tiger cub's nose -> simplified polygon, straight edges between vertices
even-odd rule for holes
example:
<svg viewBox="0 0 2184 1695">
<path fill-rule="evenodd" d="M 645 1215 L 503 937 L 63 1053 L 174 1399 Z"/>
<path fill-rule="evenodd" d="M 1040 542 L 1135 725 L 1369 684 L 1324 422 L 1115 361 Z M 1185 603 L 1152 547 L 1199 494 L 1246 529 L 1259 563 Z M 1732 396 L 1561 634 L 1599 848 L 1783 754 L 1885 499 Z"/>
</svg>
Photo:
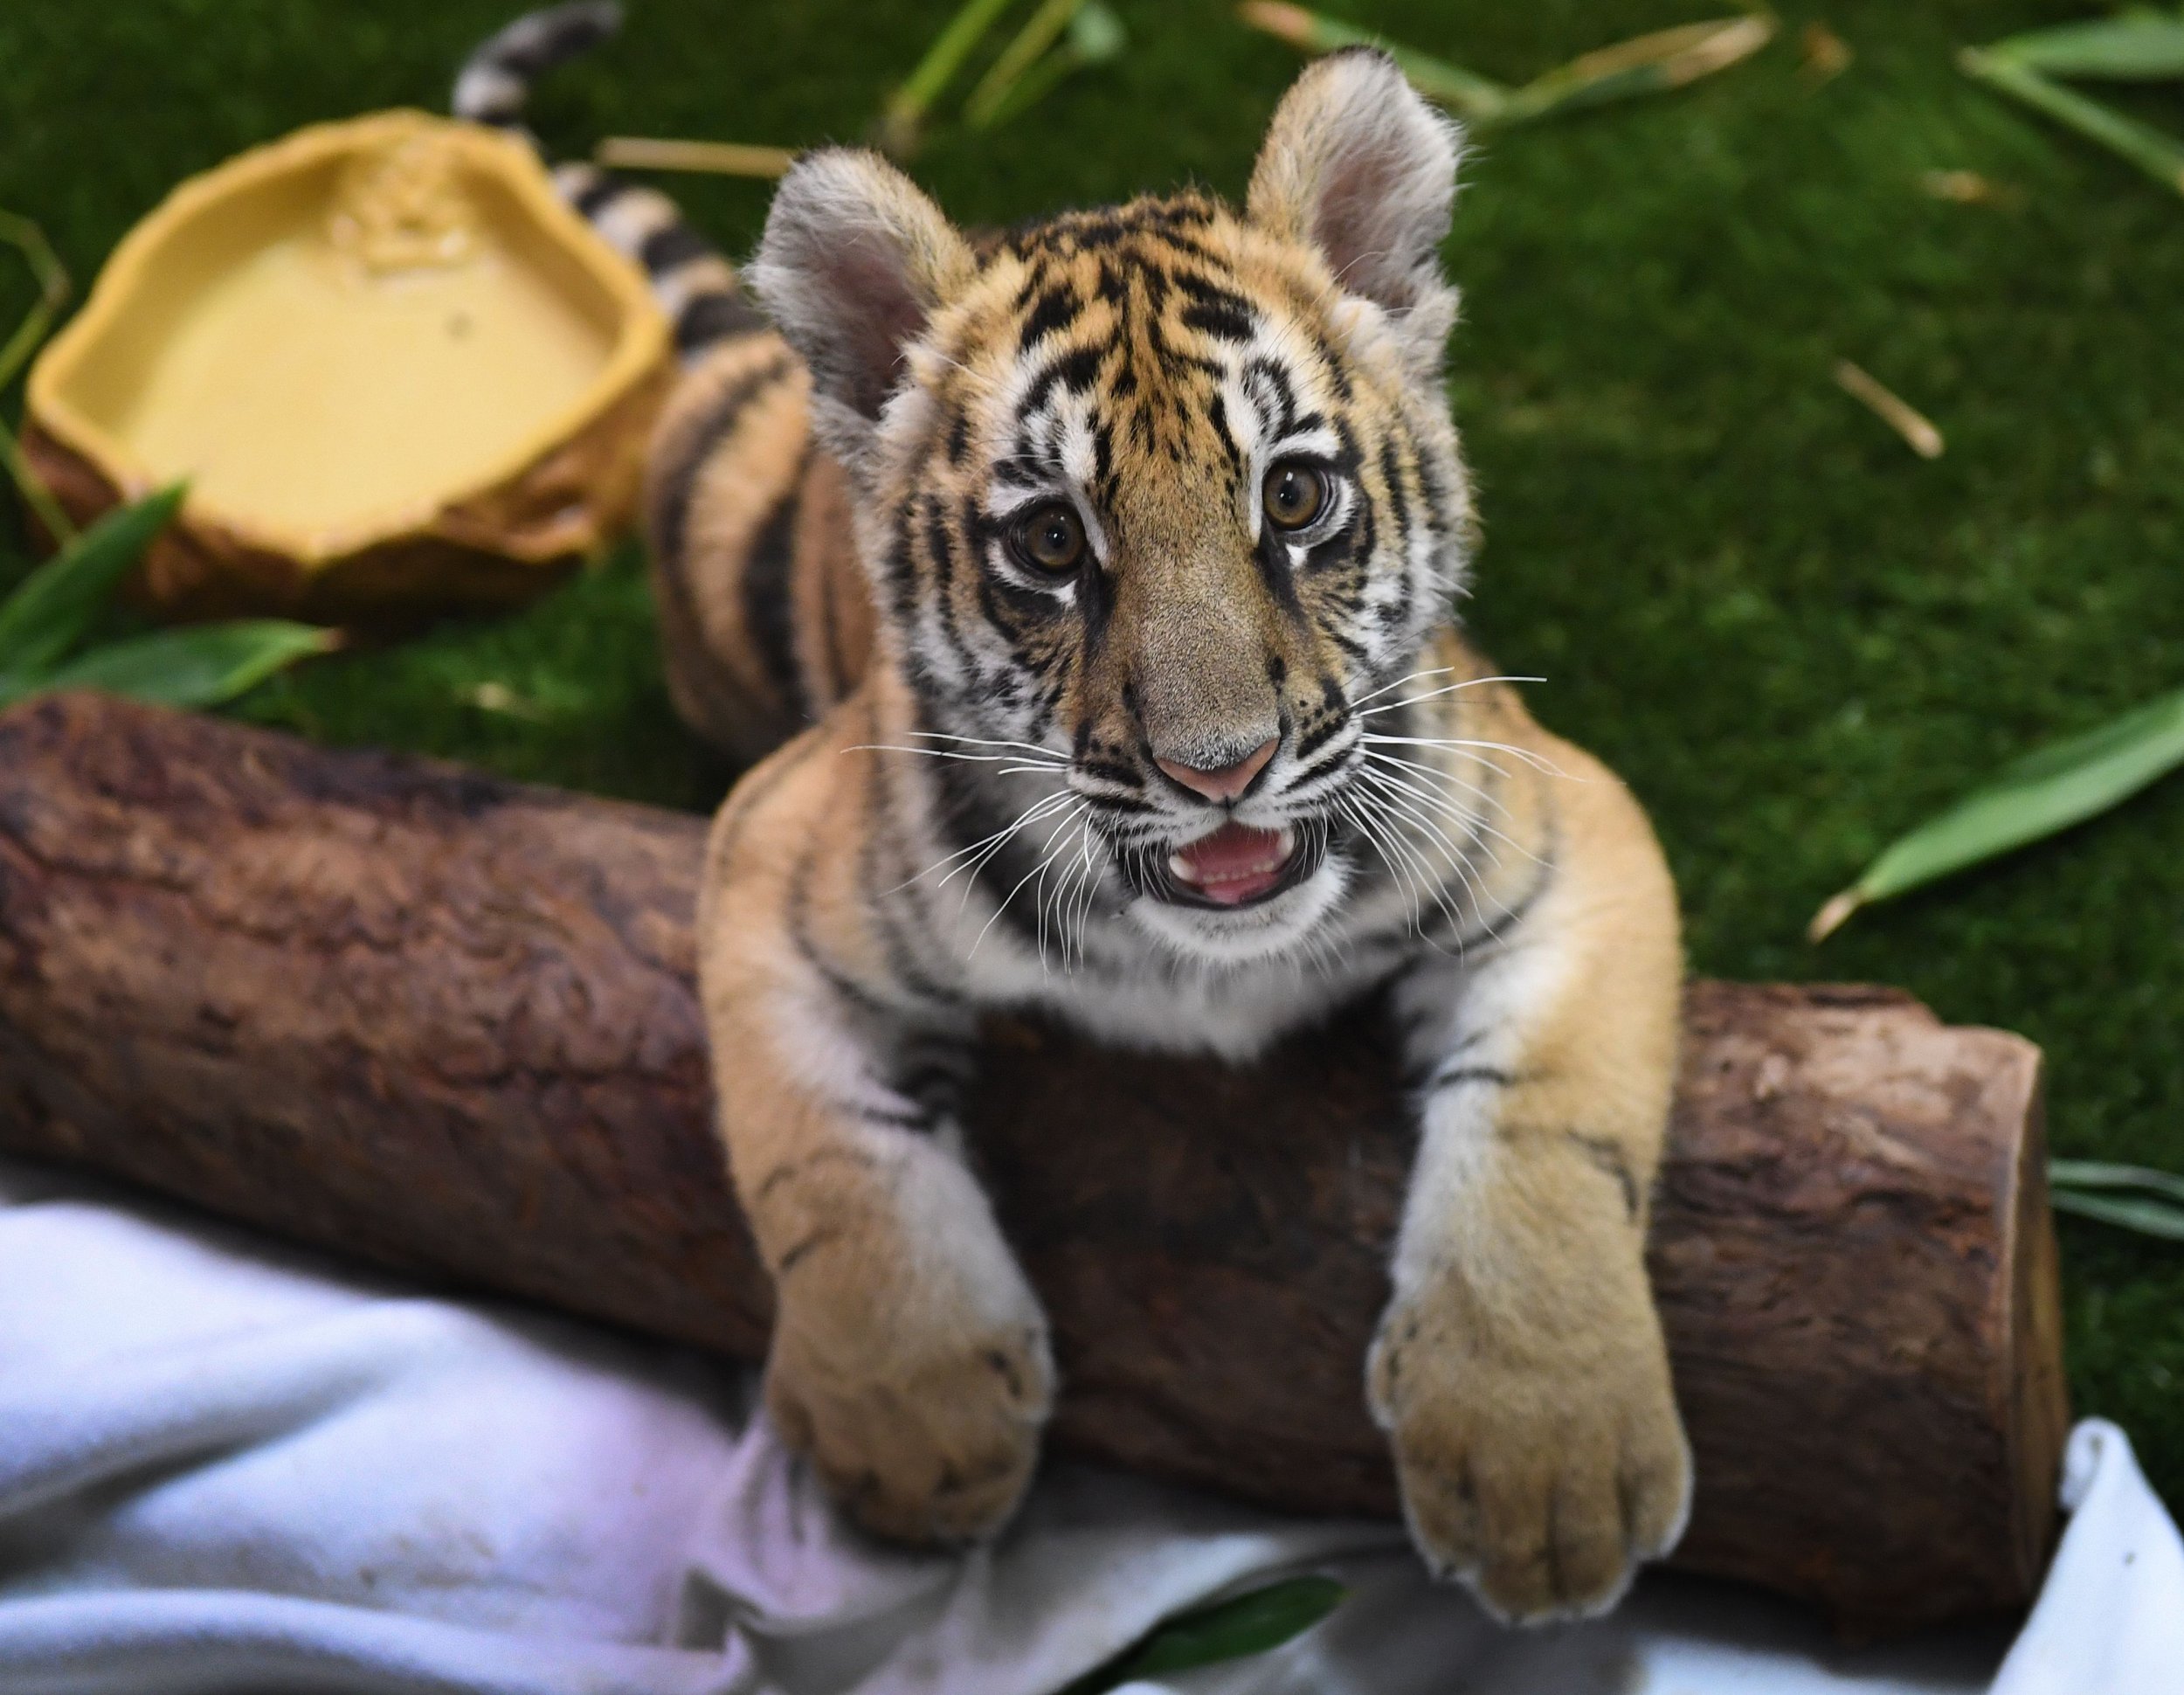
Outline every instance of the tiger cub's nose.
<svg viewBox="0 0 2184 1695">
<path fill-rule="evenodd" d="M 1220 804 L 1241 796 L 1272 758 L 1281 740 L 1276 735 L 1236 762 L 1212 768 L 1188 764 L 1156 756 L 1155 763 L 1166 776 L 1208 800 Z"/>
</svg>

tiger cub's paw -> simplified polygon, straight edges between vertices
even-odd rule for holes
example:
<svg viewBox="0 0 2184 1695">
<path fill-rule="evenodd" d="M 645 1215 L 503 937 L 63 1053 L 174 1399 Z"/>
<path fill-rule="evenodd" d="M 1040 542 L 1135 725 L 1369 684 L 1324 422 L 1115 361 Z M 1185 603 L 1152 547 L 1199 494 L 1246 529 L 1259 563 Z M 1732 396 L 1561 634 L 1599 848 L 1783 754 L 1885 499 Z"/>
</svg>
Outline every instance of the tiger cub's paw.
<svg viewBox="0 0 2184 1695">
<path fill-rule="evenodd" d="M 1000 1528 L 1019 1505 L 1036 1463 L 1040 1433 L 1051 1403 L 1054 1377 L 1044 1322 L 1033 1304 L 1014 1323 L 948 1325 L 927 1338 L 873 1332 L 844 1347 L 838 1325 L 828 1346 L 813 1346 L 812 1329 L 798 1326 L 795 1302 L 783 1301 L 765 1380 L 769 1413 L 786 1441 L 810 1456 L 833 1499 L 863 1530 L 913 1545 L 971 1541 Z"/>
<path fill-rule="evenodd" d="M 1611 1609 L 1628 1588 L 1639 1563 L 1667 1553 L 1680 1538 L 1688 1513 L 1692 1470 L 1657 1323 L 1604 1326 L 1589 1334 L 1572 1321 L 1557 1334 L 1499 1341 L 1477 1319 L 1476 1304 L 1457 1297 L 1400 1303 L 1385 1316 L 1371 1354 L 1367 1380 L 1375 1417 L 1391 1436 L 1406 1519 L 1421 1554 L 1437 1575 L 1461 1580 L 1491 1613 L 1506 1622 L 1531 1624 L 1596 1616 Z"/>
</svg>

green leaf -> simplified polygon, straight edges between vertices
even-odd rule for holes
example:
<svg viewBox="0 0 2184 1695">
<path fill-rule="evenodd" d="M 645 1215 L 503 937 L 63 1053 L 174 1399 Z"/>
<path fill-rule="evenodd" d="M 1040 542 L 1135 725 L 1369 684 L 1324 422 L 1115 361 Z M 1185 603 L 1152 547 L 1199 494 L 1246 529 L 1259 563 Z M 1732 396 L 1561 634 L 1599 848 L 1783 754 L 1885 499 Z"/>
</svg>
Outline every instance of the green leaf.
<svg viewBox="0 0 2184 1695">
<path fill-rule="evenodd" d="M 2045 75 L 2120 80 L 2152 80 L 2184 78 L 2184 17 L 2140 8 L 2112 17 L 2086 21 L 2013 37 L 1994 45 L 1987 52 L 2012 59 Z"/>
<path fill-rule="evenodd" d="M 177 627 L 103 646 L 45 676 L 38 689 L 87 688 L 176 708 L 204 708 L 229 702 L 298 659 L 330 651 L 341 644 L 338 632 L 274 619 Z"/>
<path fill-rule="evenodd" d="M 1346 1597 L 1347 1590 L 1333 1579 L 1311 1574 L 1279 1582 L 1165 1621 L 1134 1647 L 1069 1685 L 1062 1695 L 1101 1695 L 1130 1682 L 1271 1651 L 1320 1622 Z"/>
<path fill-rule="evenodd" d="M 1009 96 L 1024 76 L 1070 27 L 1085 0 L 1044 0 L 973 89 L 964 106 L 964 117 L 975 128 L 991 127 L 1009 104 Z M 1048 77 L 1048 85 L 1059 78 Z"/>
<path fill-rule="evenodd" d="M 1966 49 L 1958 58 L 1964 73 L 2042 112 L 2114 152 L 2172 190 L 2184 194 L 2184 146 L 2161 131 L 2077 93 L 2012 57 L 1992 50 Z"/>
<path fill-rule="evenodd" d="M 2049 1162 L 2049 1172 L 2051 1184 L 2059 1188 L 2105 1190 L 2120 1189 L 2143 1189 L 2184 1204 L 2184 1177 L 2153 1168 L 2106 1162 L 2054 1159 Z"/>
<path fill-rule="evenodd" d="M 902 157 L 916 149 L 923 122 L 932 106 L 975 47 L 1012 3 L 1013 0 L 966 0 L 931 44 L 923 58 L 887 101 L 880 122 L 880 140 L 888 151 Z"/>
<path fill-rule="evenodd" d="M 985 82 L 965 107 L 966 121 L 975 128 L 992 128 L 1013 121 L 1075 71 L 1109 62 L 1121 54 L 1128 42 L 1121 19 L 1100 0 L 1071 0 L 1073 8 L 1063 42 L 1006 81 Z"/>
<path fill-rule="evenodd" d="M 81 640 L 91 622 L 180 505 L 185 490 L 179 484 L 107 514 L 31 574 L 0 607 L 0 669 L 21 677 L 40 677 L 59 663 Z"/>
<path fill-rule="evenodd" d="M 2051 1202 L 2056 1211 L 2087 1217 L 2144 1235 L 2171 1240 L 2184 1241 L 2184 1208 L 2150 1199 L 2117 1199 L 2064 1190 L 2054 1193 Z"/>
<path fill-rule="evenodd" d="M 1891 898 L 2070 827 L 2110 808 L 2184 763 L 2184 691 L 2167 695 L 2091 731 L 2035 751 L 2006 767 L 1992 782 L 1885 848 L 1852 887 L 1834 896 L 1816 915 L 1807 933 L 1813 942 L 1823 938 L 1861 906 Z"/>
</svg>

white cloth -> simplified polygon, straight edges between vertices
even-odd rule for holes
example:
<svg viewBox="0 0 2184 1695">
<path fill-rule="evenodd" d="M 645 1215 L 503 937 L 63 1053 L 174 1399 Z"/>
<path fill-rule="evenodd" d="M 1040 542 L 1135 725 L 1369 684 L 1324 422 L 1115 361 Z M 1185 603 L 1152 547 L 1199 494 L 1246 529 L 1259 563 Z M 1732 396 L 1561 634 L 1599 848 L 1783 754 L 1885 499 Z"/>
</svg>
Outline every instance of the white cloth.
<svg viewBox="0 0 2184 1695">
<path fill-rule="evenodd" d="M 1333 1572 L 1352 1593 L 1327 1622 L 1273 1654 L 1130 1687 L 1207 1695 L 2173 1695 L 2184 1686 L 2184 1549 L 2114 1427 L 2089 1422 L 2074 1436 L 2066 1496 L 2077 1510 L 2045 1597 L 2015 1647 L 1992 1629 L 1851 1652 L 1798 1609 L 1727 1587 L 1656 1576 L 1606 1623 L 1545 1632 L 1504 1633 L 1452 1591 L 1429 1584 L 1390 1526 L 1290 1520 L 1080 1464 L 1050 1463 L 1019 1523 L 996 1546 L 955 1558 L 882 1549 L 842 1527 L 750 1406 L 749 1380 L 689 1355 L 517 1310 L 428 1298 L 79 1177 L 0 1161 L 0 1692 L 6 1695 L 352 1691 L 371 1695 L 1043 1695 L 1109 1658 L 1167 1615 L 1300 1569 Z"/>
</svg>

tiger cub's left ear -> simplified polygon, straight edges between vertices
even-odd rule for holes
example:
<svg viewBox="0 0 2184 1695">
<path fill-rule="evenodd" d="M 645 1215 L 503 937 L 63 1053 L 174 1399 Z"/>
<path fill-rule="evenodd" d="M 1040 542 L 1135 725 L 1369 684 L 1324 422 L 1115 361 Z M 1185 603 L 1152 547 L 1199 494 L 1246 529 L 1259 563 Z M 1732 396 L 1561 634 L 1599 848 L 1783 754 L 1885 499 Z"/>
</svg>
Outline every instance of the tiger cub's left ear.
<svg viewBox="0 0 2184 1695">
<path fill-rule="evenodd" d="M 1345 291 L 1372 301 L 1386 312 L 1407 355 L 1424 375 L 1438 375 L 1457 299 L 1441 272 L 1437 251 L 1448 232 L 1462 139 L 1461 128 L 1418 94 L 1390 57 L 1376 49 L 1358 46 L 1327 55 L 1310 66 L 1279 104 L 1254 170 L 1247 204 L 1251 219 L 1271 232 L 1317 247 Z"/>
</svg>

